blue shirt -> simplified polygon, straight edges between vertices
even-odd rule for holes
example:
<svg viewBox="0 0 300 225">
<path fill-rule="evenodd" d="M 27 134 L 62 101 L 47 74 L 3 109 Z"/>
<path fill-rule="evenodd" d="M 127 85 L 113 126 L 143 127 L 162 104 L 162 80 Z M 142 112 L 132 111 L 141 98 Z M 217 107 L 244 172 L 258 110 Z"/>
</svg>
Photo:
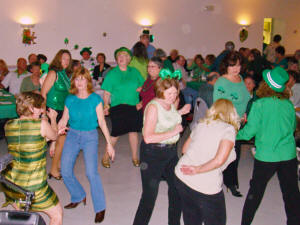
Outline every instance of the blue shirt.
<svg viewBox="0 0 300 225">
<path fill-rule="evenodd" d="M 148 59 L 151 59 L 154 55 L 154 53 L 156 49 L 153 45 L 149 44 L 147 48 L 147 51 Z"/>
<path fill-rule="evenodd" d="M 88 131 L 96 129 L 98 126 L 98 120 L 96 112 L 96 108 L 100 103 L 104 104 L 102 98 L 98 95 L 94 93 L 91 93 L 87 98 L 83 99 L 78 98 L 76 95 L 70 95 L 66 98 L 65 105 L 68 108 L 69 112 L 69 123 L 71 128 L 77 130 Z"/>
</svg>

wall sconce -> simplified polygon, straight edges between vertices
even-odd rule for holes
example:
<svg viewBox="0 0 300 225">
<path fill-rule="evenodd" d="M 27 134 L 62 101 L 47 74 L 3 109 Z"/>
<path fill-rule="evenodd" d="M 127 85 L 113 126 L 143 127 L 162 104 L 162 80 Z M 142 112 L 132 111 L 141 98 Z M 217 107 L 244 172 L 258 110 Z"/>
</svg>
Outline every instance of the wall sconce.
<svg viewBox="0 0 300 225">
<path fill-rule="evenodd" d="M 22 43 L 26 45 L 36 44 L 37 43 L 33 40 L 36 39 L 35 32 L 32 32 L 31 29 L 34 28 L 35 24 L 33 24 L 32 19 L 28 17 L 24 17 L 20 19 L 21 23 L 22 24 L 20 24 L 23 29 L 22 36 Z"/>
<path fill-rule="evenodd" d="M 240 27 L 241 26 L 239 34 L 239 38 L 241 42 L 244 42 L 248 37 L 248 27 L 250 27 L 250 24 L 245 20 L 241 20 L 239 23 Z"/>
</svg>

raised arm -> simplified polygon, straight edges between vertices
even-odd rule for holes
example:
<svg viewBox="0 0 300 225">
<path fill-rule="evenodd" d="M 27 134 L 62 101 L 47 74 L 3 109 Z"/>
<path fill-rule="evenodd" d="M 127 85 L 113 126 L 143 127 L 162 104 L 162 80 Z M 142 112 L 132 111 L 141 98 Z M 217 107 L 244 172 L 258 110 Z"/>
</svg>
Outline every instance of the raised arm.
<svg viewBox="0 0 300 225">
<path fill-rule="evenodd" d="M 181 125 L 182 124 L 178 124 L 173 128 L 175 129 L 162 133 L 155 133 L 155 128 L 157 121 L 157 114 L 158 114 L 156 106 L 152 104 L 151 104 L 149 105 L 148 105 L 146 110 L 145 113 L 144 130 L 143 135 L 144 133 L 144 139 L 145 143 L 149 144 L 150 143 L 158 143 L 162 141 L 166 140 L 180 133 L 183 129 Z"/>
</svg>

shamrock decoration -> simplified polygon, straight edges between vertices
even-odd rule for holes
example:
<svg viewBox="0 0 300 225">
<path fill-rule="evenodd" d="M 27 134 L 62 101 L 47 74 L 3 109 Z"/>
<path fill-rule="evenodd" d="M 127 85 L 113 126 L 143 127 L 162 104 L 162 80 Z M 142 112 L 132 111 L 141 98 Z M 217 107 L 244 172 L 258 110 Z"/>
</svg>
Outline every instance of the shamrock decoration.
<svg viewBox="0 0 300 225">
<path fill-rule="evenodd" d="M 177 79 L 180 80 L 182 76 L 182 74 L 180 70 L 175 70 L 173 74 L 169 69 L 162 69 L 159 74 L 159 75 L 163 80 L 167 78 L 173 79 Z"/>
<path fill-rule="evenodd" d="M 77 50 L 79 47 L 79 45 L 77 44 L 74 45 L 74 50 Z"/>
<path fill-rule="evenodd" d="M 65 37 L 64 42 L 67 46 L 69 44 L 69 40 L 70 39 L 66 38 Z"/>
</svg>

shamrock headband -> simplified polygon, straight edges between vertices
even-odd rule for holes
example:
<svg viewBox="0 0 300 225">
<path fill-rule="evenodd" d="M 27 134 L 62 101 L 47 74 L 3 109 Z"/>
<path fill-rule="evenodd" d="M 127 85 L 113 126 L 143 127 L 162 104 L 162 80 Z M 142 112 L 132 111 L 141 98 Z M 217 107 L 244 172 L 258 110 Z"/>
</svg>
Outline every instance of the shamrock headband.
<svg viewBox="0 0 300 225">
<path fill-rule="evenodd" d="M 160 73 L 159 74 L 159 78 L 160 76 L 162 80 L 166 79 L 167 78 L 180 80 L 182 78 L 182 74 L 180 70 L 176 70 L 172 73 L 169 69 L 161 69 Z"/>
</svg>

